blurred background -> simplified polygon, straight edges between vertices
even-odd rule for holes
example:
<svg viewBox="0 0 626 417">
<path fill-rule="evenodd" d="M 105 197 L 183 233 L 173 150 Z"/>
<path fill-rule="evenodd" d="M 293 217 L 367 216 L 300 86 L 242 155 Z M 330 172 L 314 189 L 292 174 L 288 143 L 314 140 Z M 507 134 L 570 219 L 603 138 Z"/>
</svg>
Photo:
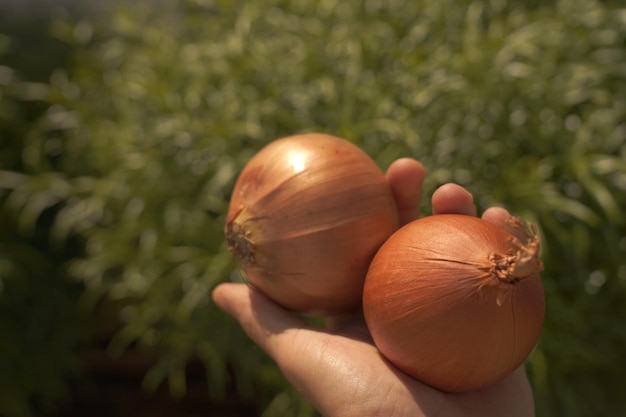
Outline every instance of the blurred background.
<svg viewBox="0 0 626 417">
<path fill-rule="evenodd" d="M 223 239 L 224 215 L 237 174 L 252 155 L 270 140 L 302 131 L 321 131 L 357 142 L 384 169 L 396 158 L 411 155 L 427 167 L 426 197 L 443 182 L 458 182 L 473 193 L 480 210 L 499 204 L 541 227 L 547 312 L 543 336 L 527 363 L 539 416 L 618 416 L 626 410 L 626 223 L 626 9 L 621 1 L 577 0 L 363 0 L 178 0 L 107 2 L 0 0 L 0 417 L 61 416 L 317 416 L 315 410 L 289 386 L 274 365 L 210 299 L 211 288 L 239 275 Z M 429 213 L 429 198 L 424 198 L 423 211 Z"/>
</svg>

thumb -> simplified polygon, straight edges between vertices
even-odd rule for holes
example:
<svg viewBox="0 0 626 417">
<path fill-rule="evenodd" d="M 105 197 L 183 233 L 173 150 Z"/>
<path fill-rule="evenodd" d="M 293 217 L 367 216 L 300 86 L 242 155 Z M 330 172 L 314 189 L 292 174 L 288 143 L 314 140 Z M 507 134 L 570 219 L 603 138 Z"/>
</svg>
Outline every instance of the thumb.
<svg viewBox="0 0 626 417">
<path fill-rule="evenodd" d="M 307 324 L 270 300 L 258 290 L 245 284 L 224 283 L 217 286 L 212 293 L 213 300 L 221 309 L 235 318 L 249 337 L 276 360 L 284 339 L 294 337 L 294 333 L 309 328 Z"/>
</svg>

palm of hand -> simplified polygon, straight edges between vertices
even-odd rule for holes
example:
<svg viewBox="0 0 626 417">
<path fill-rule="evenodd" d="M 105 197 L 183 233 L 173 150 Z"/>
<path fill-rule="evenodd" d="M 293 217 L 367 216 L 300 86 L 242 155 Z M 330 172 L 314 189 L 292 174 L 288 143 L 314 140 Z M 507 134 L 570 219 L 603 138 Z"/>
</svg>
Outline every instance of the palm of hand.
<svg viewBox="0 0 626 417">
<path fill-rule="evenodd" d="M 530 416 L 534 415 L 532 394 L 523 367 L 499 383 L 483 390 L 469 393 L 451 394 L 438 391 L 411 378 L 397 369 L 383 358 L 371 341 L 364 323 L 357 318 L 342 319 L 338 330 L 323 330 L 312 327 L 275 304 L 258 291 L 240 284 L 225 284 L 215 294 L 219 304 L 235 315 L 249 335 L 278 363 L 288 380 L 310 400 L 324 416 L 434 416 L 441 417 L 464 416 Z"/>
</svg>

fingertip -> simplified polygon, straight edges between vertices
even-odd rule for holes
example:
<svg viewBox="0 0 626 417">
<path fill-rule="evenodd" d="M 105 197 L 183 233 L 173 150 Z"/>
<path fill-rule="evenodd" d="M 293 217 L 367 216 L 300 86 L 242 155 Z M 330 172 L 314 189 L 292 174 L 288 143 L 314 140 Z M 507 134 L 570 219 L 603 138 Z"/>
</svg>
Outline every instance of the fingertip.
<svg viewBox="0 0 626 417">
<path fill-rule="evenodd" d="M 425 168 L 420 162 L 415 159 L 407 157 L 403 157 L 396 160 L 391 163 L 387 171 L 388 175 L 391 172 L 409 172 L 413 173 L 417 172 L 421 172 L 425 173 Z"/>
<path fill-rule="evenodd" d="M 506 219 L 511 217 L 509 211 L 504 208 L 500 207 L 493 207 L 486 209 L 482 216 L 482 219 L 489 222 L 493 224 L 500 225 L 500 226 L 505 225 Z"/>
<path fill-rule="evenodd" d="M 477 215 L 477 210 L 474 203 L 472 194 L 458 184 L 449 183 L 441 186 L 433 193 L 432 200 L 433 214 L 461 214 L 475 216 Z"/>
<path fill-rule="evenodd" d="M 386 178 L 395 200 L 398 212 L 399 220 L 399 224 L 403 225 L 413 220 L 418 217 L 420 202 L 422 196 L 423 184 L 426 173 L 424 166 L 417 160 L 410 158 L 401 158 L 394 161 L 389 167 L 386 174 Z"/>
<path fill-rule="evenodd" d="M 249 291 L 248 287 L 244 284 L 228 283 L 221 283 L 212 290 L 211 297 L 215 304 L 222 310 L 231 315 L 235 315 L 236 313 L 237 303 L 241 304 L 244 296 L 245 298 L 245 293 Z"/>
<path fill-rule="evenodd" d="M 517 238 L 522 242 L 526 242 L 529 236 L 524 228 L 520 228 L 519 224 L 514 221 L 510 221 L 514 218 L 509 211 L 501 207 L 491 207 L 484 212 L 482 218 L 484 220 L 501 227 L 509 233 Z"/>
<path fill-rule="evenodd" d="M 237 320 L 244 331 L 250 338 L 273 357 L 277 356 L 276 348 L 280 346 L 282 338 L 274 337 L 284 333 L 288 330 L 306 328 L 307 324 L 274 302 L 263 293 L 253 286 L 240 283 L 222 283 L 215 287 L 212 293 L 212 298 L 217 306 Z"/>
</svg>

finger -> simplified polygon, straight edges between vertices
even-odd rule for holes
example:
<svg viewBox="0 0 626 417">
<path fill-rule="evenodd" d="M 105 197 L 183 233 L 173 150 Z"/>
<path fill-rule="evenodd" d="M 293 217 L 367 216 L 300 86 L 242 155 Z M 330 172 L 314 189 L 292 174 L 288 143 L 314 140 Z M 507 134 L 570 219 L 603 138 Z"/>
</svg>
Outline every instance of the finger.
<svg viewBox="0 0 626 417">
<path fill-rule="evenodd" d="M 514 218 L 509 211 L 501 207 L 491 207 L 484 212 L 482 218 L 487 221 L 500 226 L 518 239 L 521 243 L 527 243 L 533 231 L 528 230 L 523 222 L 512 221 Z"/>
<path fill-rule="evenodd" d="M 285 338 L 289 338 L 289 343 L 293 343 L 298 332 L 310 336 L 309 332 L 327 333 L 321 329 L 313 327 L 271 301 L 258 290 L 244 284 L 224 283 L 215 288 L 212 295 L 215 303 L 223 310 L 235 318 L 249 337 L 271 356 L 280 364 L 281 360 L 276 352 L 282 351 L 281 347 Z M 371 338 L 365 326 L 362 314 L 353 314 L 355 315 L 327 318 L 326 322 L 331 332 L 339 332 L 356 340 L 370 342 Z"/>
<path fill-rule="evenodd" d="M 423 184 L 426 173 L 425 169 L 421 163 L 411 158 L 402 158 L 393 162 L 389 167 L 386 174 L 387 181 L 389 185 L 395 200 L 398 212 L 400 226 L 401 226 L 417 218 L 419 213 L 420 202 L 422 196 Z"/>
<path fill-rule="evenodd" d="M 341 384 L 349 386 L 369 372 L 370 362 L 376 363 L 375 358 L 380 358 L 377 349 L 371 344 L 357 341 L 349 337 L 334 335 L 319 329 L 314 329 L 271 301 L 258 290 L 244 284 L 224 283 L 215 288 L 212 295 L 215 303 L 238 321 L 247 335 L 272 357 L 281 369 L 286 378 L 321 411 L 332 409 L 346 402 Z M 366 359 L 360 362 L 359 355 L 365 355 Z"/>
<path fill-rule="evenodd" d="M 450 183 L 441 186 L 433 193 L 432 200 L 433 214 L 460 214 L 476 216 L 477 210 L 474 204 L 472 194 L 457 184 Z"/>
<path fill-rule="evenodd" d="M 491 223 L 501 226 L 506 226 L 506 220 L 511 217 L 510 213 L 505 209 L 501 207 L 491 207 L 486 210 L 482 215 L 482 219 Z"/>
<path fill-rule="evenodd" d="M 223 283 L 214 289 L 212 295 L 214 301 L 218 306 L 237 320 L 247 335 L 273 358 L 276 354 L 277 348 L 281 343 L 280 338 L 291 337 L 289 334 L 309 327 L 306 323 L 271 301 L 258 290 L 245 284 Z"/>
</svg>

